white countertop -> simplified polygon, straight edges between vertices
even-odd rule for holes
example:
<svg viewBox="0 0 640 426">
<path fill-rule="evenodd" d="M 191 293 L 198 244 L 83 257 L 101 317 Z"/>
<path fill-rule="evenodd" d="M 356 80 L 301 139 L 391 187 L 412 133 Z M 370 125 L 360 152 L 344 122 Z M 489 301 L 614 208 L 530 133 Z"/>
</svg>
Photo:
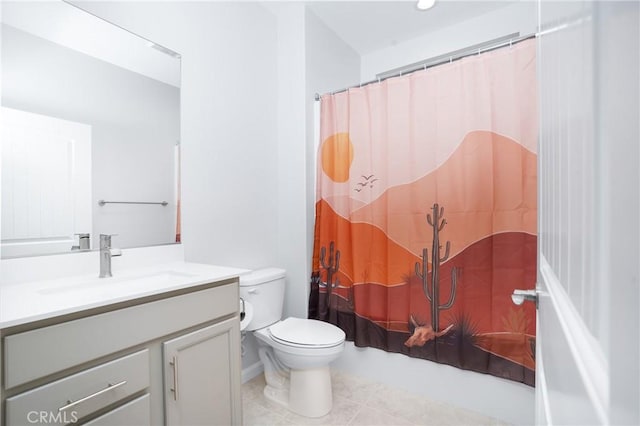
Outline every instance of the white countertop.
<svg viewBox="0 0 640 426">
<path fill-rule="evenodd" d="M 225 267 L 177 261 L 148 266 L 115 271 L 112 278 L 98 278 L 96 274 L 64 277 L 48 280 L 38 280 L 4 285 L 0 286 L 0 328 L 5 328 L 118 303 L 223 280 L 241 275 L 249 271 L 242 269 Z"/>
</svg>

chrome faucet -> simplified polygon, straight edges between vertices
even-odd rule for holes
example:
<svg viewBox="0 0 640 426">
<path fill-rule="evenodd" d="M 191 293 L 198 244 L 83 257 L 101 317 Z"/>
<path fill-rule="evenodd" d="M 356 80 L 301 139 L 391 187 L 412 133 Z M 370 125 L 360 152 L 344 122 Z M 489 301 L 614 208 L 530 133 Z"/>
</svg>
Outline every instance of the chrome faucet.
<svg viewBox="0 0 640 426">
<path fill-rule="evenodd" d="M 111 266 L 111 259 L 113 256 L 117 256 L 121 255 L 120 251 L 112 252 L 111 241 L 111 237 L 114 235 L 104 234 L 100 234 L 100 269 L 99 278 L 112 277 Z"/>
</svg>

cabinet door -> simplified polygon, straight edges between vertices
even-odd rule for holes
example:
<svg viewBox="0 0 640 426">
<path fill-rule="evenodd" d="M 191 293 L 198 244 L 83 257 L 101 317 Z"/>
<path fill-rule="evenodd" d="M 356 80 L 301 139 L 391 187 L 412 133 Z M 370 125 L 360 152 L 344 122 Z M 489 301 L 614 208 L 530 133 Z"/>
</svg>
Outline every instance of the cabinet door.
<svg viewBox="0 0 640 426">
<path fill-rule="evenodd" d="M 236 317 L 176 338 L 163 343 L 165 400 L 166 425 L 229 425 L 241 423 L 240 391 L 240 338 L 239 321 Z"/>
</svg>

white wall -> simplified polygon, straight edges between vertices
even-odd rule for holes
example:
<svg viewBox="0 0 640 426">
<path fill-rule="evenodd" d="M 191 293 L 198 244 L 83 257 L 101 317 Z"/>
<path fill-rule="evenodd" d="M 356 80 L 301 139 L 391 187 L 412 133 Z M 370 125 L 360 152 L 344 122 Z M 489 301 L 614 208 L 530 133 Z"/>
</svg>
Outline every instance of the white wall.
<svg viewBox="0 0 640 426">
<path fill-rule="evenodd" d="M 179 138 L 179 89 L 175 87 L 127 70 L 6 25 L 2 25 L 2 82 L 4 87 L 2 102 L 3 106 L 91 125 L 91 192 L 93 196 L 91 207 L 93 226 L 75 231 L 92 233 L 92 246 L 97 247 L 99 233 L 120 234 L 113 240 L 117 247 L 130 247 L 175 242 L 174 165 L 174 146 Z M 169 201 L 171 206 L 110 205 L 103 207 L 97 205 L 97 199 L 121 201 Z"/>
<path fill-rule="evenodd" d="M 357 82 L 359 70 L 359 56 L 352 50 L 301 3 L 264 3 L 265 7 L 277 18 L 278 48 L 278 99 L 278 248 L 277 265 L 287 270 L 287 279 L 285 293 L 284 316 L 307 317 L 308 295 L 313 239 L 315 189 L 313 184 L 315 171 L 313 131 L 314 92 L 324 93 L 336 87 Z M 255 339 L 248 334 L 244 341 L 245 354 L 243 358 L 244 379 L 248 379 L 260 370 L 253 367 L 258 362 Z"/>
<path fill-rule="evenodd" d="M 308 262 L 305 251 L 307 219 L 304 201 L 306 197 L 305 172 L 306 168 L 305 133 L 306 125 L 304 108 L 305 86 L 305 6 L 301 3 L 279 3 L 268 8 L 277 16 L 278 40 L 278 90 L 277 94 L 278 122 L 278 265 L 287 270 L 287 283 L 285 291 L 284 316 L 306 317 L 305 290 L 308 284 L 307 266 Z"/>
<path fill-rule="evenodd" d="M 313 12 L 306 10 L 304 4 L 296 2 L 264 3 L 277 19 L 278 49 L 278 89 L 277 93 L 278 123 L 278 248 L 277 265 L 287 270 L 287 283 L 284 310 L 284 316 L 306 317 L 313 239 L 315 191 L 313 184 L 315 169 L 313 141 L 313 117 L 314 95 L 357 82 L 360 62 L 359 56 L 317 18 Z"/>
<path fill-rule="evenodd" d="M 378 50 L 362 56 L 361 80 L 364 82 L 374 80 L 377 74 L 418 62 L 440 55 L 517 32 L 523 35 L 533 34 L 536 30 L 537 20 L 537 7 L 535 1 L 524 0 L 518 3 L 498 9 L 494 11 L 438 31 L 431 32 L 407 41 L 401 42 L 394 46 Z"/>
<path fill-rule="evenodd" d="M 181 54 L 182 59 L 181 115 L 183 220 L 182 229 L 186 260 L 207 263 L 250 268 L 278 265 L 278 175 L 277 104 L 277 46 L 275 17 L 255 3 L 208 2 L 79 2 L 81 7 Z"/>
<path fill-rule="evenodd" d="M 308 220 L 305 214 L 305 150 L 304 139 L 306 122 L 303 109 L 305 77 L 304 62 L 305 55 L 304 36 L 304 5 L 300 3 L 287 3 L 276 2 L 263 4 L 276 21 L 277 43 L 277 95 L 273 100 L 277 115 L 277 161 L 276 166 L 277 187 L 274 195 L 277 202 L 277 223 L 270 225 L 278 229 L 276 245 L 272 248 L 275 252 L 275 266 L 286 269 L 285 299 L 283 309 L 283 316 L 306 317 L 306 307 L 304 302 L 307 279 L 307 260 L 302 249 L 306 243 L 306 236 L 305 232 Z M 242 359 L 243 381 L 248 381 L 263 370 L 257 354 L 258 343 L 251 333 L 246 333 L 243 337 L 243 354 Z"/>
</svg>

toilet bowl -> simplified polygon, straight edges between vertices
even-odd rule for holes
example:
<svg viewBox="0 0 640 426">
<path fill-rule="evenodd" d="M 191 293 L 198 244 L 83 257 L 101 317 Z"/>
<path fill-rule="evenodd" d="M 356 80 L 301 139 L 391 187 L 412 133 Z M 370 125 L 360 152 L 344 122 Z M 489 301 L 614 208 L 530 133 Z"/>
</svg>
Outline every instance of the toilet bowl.
<svg viewBox="0 0 640 426">
<path fill-rule="evenodd" d="M 336 359 L 342 352 L 344 348 L 345 334 L 341 329 L 325 322 L 315 320 L 294 318 L 290 317 L 271 326 L 254 332 L 255 337 L 273 348 L 277 356 L 287 367 L 298 370 L 316 368 L 326 365 Z"/>
<path fill-rule="evenodd" d="M 259 344 L 258 353 L 263 364 L 266 384 L 264 394 L 270 400 L 282 405 L 297 414 L 308 417 L 321 417 L 329 413 L 332 407 L 332 394 L 329 363 L 338 358 L 344 349 L 345 333 L 338 327 L 321 321 L 291 317 L 281 320 L 284 295 L 284 282 L 285 270 L 270 268 L 253 272 L 240 277 L 240 294 L 244 301 L 252 306 L 253 318 L 244 330 L 252 331 Z"/>
</svg>

